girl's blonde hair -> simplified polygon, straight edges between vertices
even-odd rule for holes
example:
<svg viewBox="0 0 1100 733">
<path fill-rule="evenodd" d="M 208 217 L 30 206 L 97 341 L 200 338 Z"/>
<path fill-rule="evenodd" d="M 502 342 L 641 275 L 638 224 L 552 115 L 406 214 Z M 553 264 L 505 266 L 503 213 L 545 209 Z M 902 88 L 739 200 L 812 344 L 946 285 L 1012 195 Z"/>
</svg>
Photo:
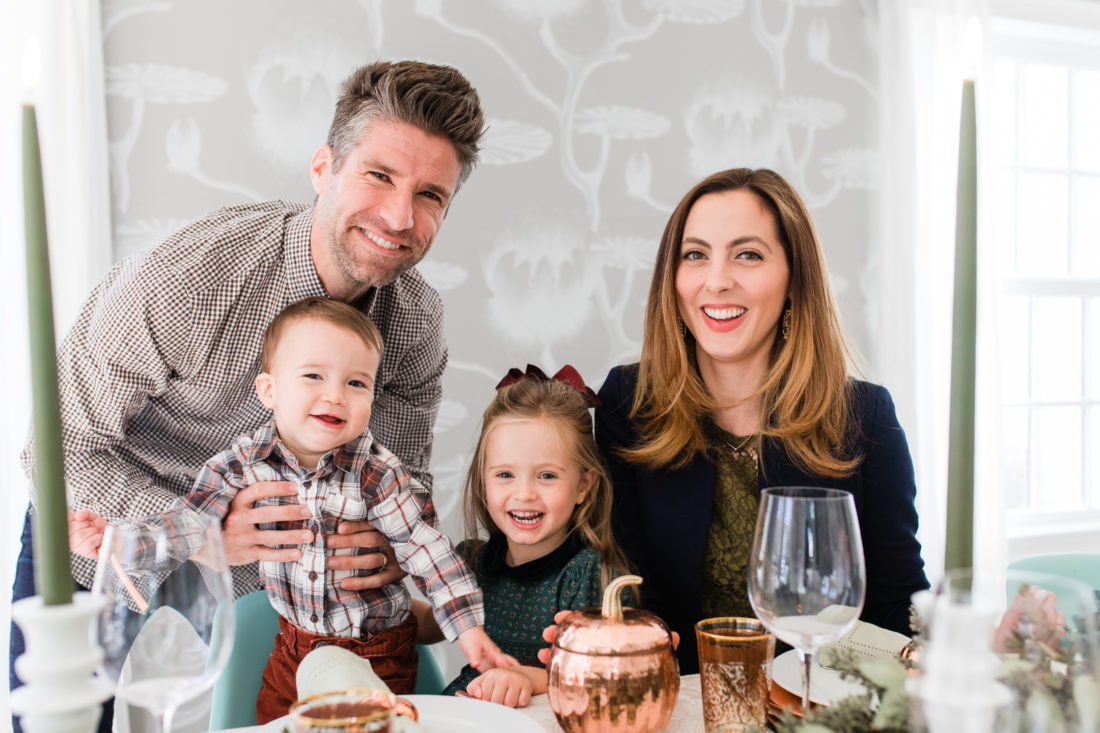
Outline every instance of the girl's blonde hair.
<svg viewBox="0 0 1100 733">
<path fill-rule="evenodd" d="M 733 169 L 713 174 L 696 185 L 677 205 L 662 235 L 647 302 L 638 383 L 631 414 L 641 425 L 641 444 L 621 452 L 625 459 L 651 468 L 682 467 L 709 447 L 704 427 L 707 417 L 719 407 L 701 379 L 696 360 L 694 338 L 682 332 L 675 283 L 686 219 L 696 201 L 708 194 L 742 190 L 754 194 L 773 215 L 789 268 L 789 331 L 784 325 L 772 348 L 770 369 L 762 385 L 753 396 L 763 397 L 763 423 L 760 435 L 777 439 L 794 462 L 812 474 L 836 478 L 850 474 L 860 460 L 851 450 L 852 401 L 848 367 L 850 355 L 828 283 L 824 258 L 810 213 L 798 193 L 778 174 L 770 170 Z"/>
<path fill-rule="evenodd" d="M 612 493 L 610 477 L 597 449 L 593 435 L 593 423 L 586 394 L 560 381 L 528 376 L 509 385 L 498 388 L 495 397 L 484 413 L 474 456 L 466 476 L 463 501 L 466 529 L 471 539 L 502 534 L 491 518 L 487 505 L 485 476 L 487 439 L 491 431 L 506 422 L 544 418 L 555 424 L 580 472 L 582 478 L 590 472 L 595 478 L 585 498 L 573 510 L 569 526 L 570 535 L 576 534 L 585 545 L 597 553 L 602 561 L 601 579 L 604 584 L 626 569 L 626 562 L 614 539 L 611 525 Z"/>
</svg>

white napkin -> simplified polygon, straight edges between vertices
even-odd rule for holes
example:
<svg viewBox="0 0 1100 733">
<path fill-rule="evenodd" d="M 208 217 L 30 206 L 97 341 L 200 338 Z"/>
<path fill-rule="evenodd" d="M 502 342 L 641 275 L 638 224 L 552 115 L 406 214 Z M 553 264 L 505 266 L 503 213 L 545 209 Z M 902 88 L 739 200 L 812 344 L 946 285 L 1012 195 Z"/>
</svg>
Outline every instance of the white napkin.
<svg viewBox="0 0 1100 733">
<path fill-rule="evenodd" d="M 182 677 L 199 678 L 205 673 L 209 649 L 186 618 L 176 609 L 169 606 L 163 606 L 156 609 L 144 623 L 133 642 L 121 670 L 119 684 L 124 686 L 136 681 L 163 676 L 165 654 L 174 659 L 173 667 Z M 199 733 L 208 729 L 213 690 L 208 690 L 180 704 L 173 718 L 173 731 L 180 733 Z M 113 728 L 116 733 L 150 733 L 159 729 L 159 725 L 149 711 L 121 698 L 116 701 Z"/>
<path fill-rule="evenodd" d="M 819 656 L 823 667 L 829 668 L 833 650 L 851 650 L 859 657 L 870 658 L 895 657 L 910 640 L 908 636 L 861 621 L 857 621 L 854 627 L 837 641 L 823 647 Z"/>
<path fill-rule="evenodd" d="M 331 645 L 325 645 L 312 650 L 302 659 L 296 674 L 296 684 L 299 699 L 327 692 L 356 688 L 390 690 L 383 680 L 375 674 L 369 661 L 345 649 Z M 394 733 L 427 733 L 423 727 L 406 716 L 394 716 L 393 725 Z"/>
</svg>

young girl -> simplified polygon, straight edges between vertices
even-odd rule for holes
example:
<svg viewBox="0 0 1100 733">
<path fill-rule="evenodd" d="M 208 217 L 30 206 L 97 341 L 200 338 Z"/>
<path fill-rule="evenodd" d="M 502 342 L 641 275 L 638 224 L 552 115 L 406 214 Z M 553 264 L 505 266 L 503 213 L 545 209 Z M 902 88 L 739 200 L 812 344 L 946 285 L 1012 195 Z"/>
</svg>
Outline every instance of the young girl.
<svg viewBox="0 0 1100 733">
<path fill-rule="evenodd" d="M 611 498 L 609 478 L 594 442 L 590 409 L 599 403 L 593 391 L 586 387 L 574 368 L 567 365 L 551 378 L 530 364 L 525 373 L 513 368 L 498 385 L 496 397 L 484 413 L 479 441 L 465 482 L 464 509 L 468 534 L 475 538 L 488 534 L 488 540 L 470 539 L 457 548 L 473 569 L 484 594 L 487 632 L 505 653 L 517 658 L 520 666 L 480 672 L 467 665 L 443 694 L 462 694 L 515 707 L 526 706 L 532 695 L 547 692 L 547 673 L 536 654 L 545 644 L 541 635 L 558 611 L 599 606 L 605 582 L 626 567 L 612 538 L 610 526 Z M 418 640 L 433 641 L 429 628 Z M 430 613 L 421 619 L 431 626 Z"/>
</svg>

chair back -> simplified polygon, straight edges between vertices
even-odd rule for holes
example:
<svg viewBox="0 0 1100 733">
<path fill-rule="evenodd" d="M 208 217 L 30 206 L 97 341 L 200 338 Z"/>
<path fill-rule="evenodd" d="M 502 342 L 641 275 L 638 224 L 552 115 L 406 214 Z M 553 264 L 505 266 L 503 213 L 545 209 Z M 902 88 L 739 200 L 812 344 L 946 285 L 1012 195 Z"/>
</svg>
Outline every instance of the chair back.
<svg viewBox="0 0 1100 733">
<path fill-rule="evenodd" d="M 271 606 L 265 591 L 260 590 L 238 598 L 235 603 L 235 632 L 233 649 L 227 666 L 214 687 L 209 730 L 214 731 L 257 725 L 256 703 L 261 685 L 262 673 L 274 648 L 274 640 L 278 632 L 278 615 Z M 441 670 L 429 647 L 417 645 L 419 661 L 416 694 L 439 694 L 445 685 Z"/>
<path fill-rule="evenodd" d="M 1100 590 L 1100 553 L 1054 553 L 1020 558 L 1009 564 L 1009 570 L 1047 573 L 1073 579 L 1083 583 L 1096 590 Z"/>
<path fill-rule="evenodd" d="M 1019 588 L 1021 580 L 1030 584 L 1044 586 L 1061 599 L 1072 593 L 1068 588 L 1064 591 L 1055 579 L 1045 581 L 1039 576 L 1028 576 L 1032 573 L 1068 579 L 1084 585 L 1094 591 L 1094 604 L 1100 595 L 1100 553 L 1053 553 L 1019 558 L 1009 564 L 1007 596 L 1010 604 Z M 1059 610 L 1070 615 L 1079 609 L 1066 607 L 1059 601 Z"/>
</svg>

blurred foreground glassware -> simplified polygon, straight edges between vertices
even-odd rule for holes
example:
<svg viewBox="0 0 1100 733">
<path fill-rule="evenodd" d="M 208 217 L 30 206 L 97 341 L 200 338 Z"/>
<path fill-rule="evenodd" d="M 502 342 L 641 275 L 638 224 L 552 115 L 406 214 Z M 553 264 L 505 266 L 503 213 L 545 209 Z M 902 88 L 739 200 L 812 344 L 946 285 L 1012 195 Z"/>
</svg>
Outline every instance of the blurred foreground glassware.
<svg viewBox="0 0 1100 733">
<path fill-rule="evenodd" d="M 108 525 L 100 551 L 91 593 L 104 599 L 104 607 L 92 629 L 105 655 L 98 675 L 114 687 L 116 699 L 148 710 L 156 719 L 160 732 L 169 733 L 178 706 L 211 689 L 228 661 L 232 646 L 234 625 L 232 582 L 223 547 L 220 523 L 183 508 L 129 522 Z"/>
<path fill-rule="evenodd" d="M 802 710 L 809 710 L 810 671 L 813 655 L 824 645 L 840 638 L 854 626 L 863 608 L 866 584 L 861 537 L 853 499 L 850 493 L 834 489 L 803 487 L 774 487 L 762 491 L 750 558 L 748 589 L 750 603 L 757 616 L 775 636 L 797 649 L 802 667 Z"/>
<path fill-rule="evenodd" d="M 767 631 L 761 621 L 752 618 L 722 617 L 700 620 L 695 627 L 697 639 L 703 709 L 706 733 L 740 733 L 751 725 L 764 729 L 766 722 L 776 638 Z"/>
<path fill-rule="evenodd" d="M 970 570 L 949 571 L 938 587 L 927 616 L 928 641 L 920 656 L 921 675 L 909 682 L 915 705 L 913 719 L 931 732 L 980 729 L 1008 733 L 1039 731 L 1093 732 L 1100 730 L 1100 675 L 1096 593 L 1091 587 L 1072 579 L 1048 573 L 1008 570 L 1004 579 L 972 574 Z"/>
<path fill-rule="evenodd" d="M 391 731 L 396 699 L 392 693 L 376 689 L 350 689 L 339 691 L 321 693 L 295 702 L 289 710 L 295 733 L 387 733 Z"/>
</svg>

